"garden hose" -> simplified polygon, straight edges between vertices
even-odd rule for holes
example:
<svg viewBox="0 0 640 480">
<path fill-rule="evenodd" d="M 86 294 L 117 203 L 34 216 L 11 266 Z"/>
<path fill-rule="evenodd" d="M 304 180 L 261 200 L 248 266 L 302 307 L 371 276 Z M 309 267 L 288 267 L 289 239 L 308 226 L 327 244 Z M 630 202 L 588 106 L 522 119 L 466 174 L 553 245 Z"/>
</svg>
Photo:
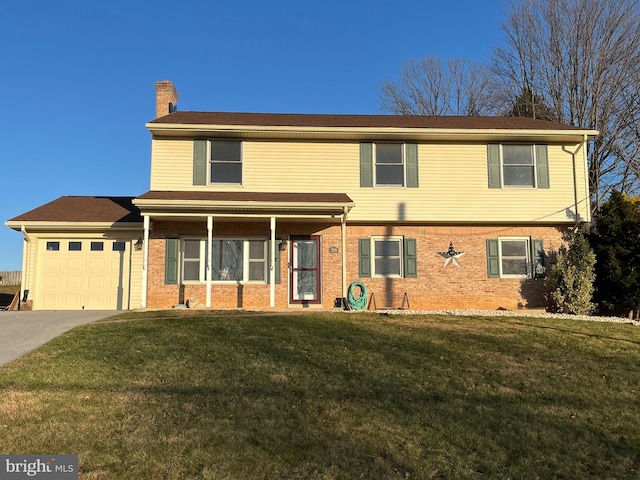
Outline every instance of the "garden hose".
<svg viewBox="0 0 640 480">
<path fill-rule="evenodd" d="M 364 310 L 367 305 L 367 292 L 366 288 L 364 284 L 360 282 L 355 282 L 350 285 L 348 292 L 348 301 L 351 308 L 355 310 Z M 361 295 L 356 297 L 355 291 L 356 287 L 360 288 Z"/>
</svg>

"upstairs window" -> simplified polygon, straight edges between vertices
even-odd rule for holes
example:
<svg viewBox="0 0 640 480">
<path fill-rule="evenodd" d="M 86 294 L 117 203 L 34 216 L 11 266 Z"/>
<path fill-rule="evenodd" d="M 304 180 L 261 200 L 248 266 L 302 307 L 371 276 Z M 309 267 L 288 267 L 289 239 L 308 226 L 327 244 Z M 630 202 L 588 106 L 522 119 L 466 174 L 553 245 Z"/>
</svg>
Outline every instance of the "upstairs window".
<svg viewBox="0 0 640 480">
<path fill-rule="evenodd" d="M 400 143 L 379 143 L 375 145 L 375 182 L 376 186 L 388 185 L 393 186 L 405 186 L 404 145 Z"/>
<path fill-rule="evenodd" d="M 242 159 L 243 142 L 236 140 L 213 140 L 195 139 L 193 145 L 193 185 L 204 185 L 211 184 L 220 185 L 224 184 L 235 185 L 241 185 L 243 172 Z"/>
<path fill-rule="evenodd" d="M 395 187 L 418 188 L 418 144 L 391 142 L 380 142 L 378 143 L 360 143 L 360 187 Z"/>
<path fill-rule="evenodd" d="M 525 186 L 536 187 L 535 170 L 535 163 L 532 145 L 502 145 L 502 161 L 503 183 L 506 186 Z"/>
<path fill-rule="evenodd" d="M 242 184 L 242 145 L 240 141 L 212 140 L 210 143 L 210 183 Z"/>
<path fill-rule="evenodd" d="M 489 188 L 528 188 L 549 189 L 549 174 L 547 145 L 519 144 L 489 144 L 488 149 L 488 178 Z"/>
</svg>

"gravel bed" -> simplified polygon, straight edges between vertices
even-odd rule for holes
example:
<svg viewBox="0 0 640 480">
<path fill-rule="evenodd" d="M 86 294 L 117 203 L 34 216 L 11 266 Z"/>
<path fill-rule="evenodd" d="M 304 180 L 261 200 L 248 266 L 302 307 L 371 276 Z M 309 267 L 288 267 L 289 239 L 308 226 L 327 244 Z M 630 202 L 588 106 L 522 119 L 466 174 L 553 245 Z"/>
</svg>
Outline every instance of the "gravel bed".
<svg viewBox="0 0 640 480">
<path fill-rule="evenodd" d="M 615 323 L 631 324 L 636 326 L 640 326 L 640 321 L 630 319 L 621 317 L 611 317 L 583 315 L 558 314 L 535 312 L 500 310 L 477 310 L 473 309 L 463 310 L 417 310 L 392 309 L 382 311 L 386 314 L 421 314 L 440 315 L 463 316 L 503 316 L 507 317 L 522 316 L 537 318 L 551 318 Z"/>
</svg>

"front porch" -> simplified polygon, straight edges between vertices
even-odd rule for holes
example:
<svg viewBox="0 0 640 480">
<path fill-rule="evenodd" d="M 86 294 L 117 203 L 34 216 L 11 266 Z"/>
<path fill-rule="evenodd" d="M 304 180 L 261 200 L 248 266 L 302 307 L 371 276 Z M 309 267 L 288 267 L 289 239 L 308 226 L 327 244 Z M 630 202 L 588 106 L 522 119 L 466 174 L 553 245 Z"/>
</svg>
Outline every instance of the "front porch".
<svg viewBox="0 0 640 480">
<path fill-rule="evenodd" d="M 218 194 L 211 192 L 149 192 L 134 201 L 141 209 L 144 220 L 144 250 L 142 290 L 142 308 L 170 308 L 196 298 L 207 308 L 279 308 L 321 306 L 332 306 L 335 298 L 346 295 L 345 229 L 347 213 L 353 204 L 345 194 Z"/>
</svg>

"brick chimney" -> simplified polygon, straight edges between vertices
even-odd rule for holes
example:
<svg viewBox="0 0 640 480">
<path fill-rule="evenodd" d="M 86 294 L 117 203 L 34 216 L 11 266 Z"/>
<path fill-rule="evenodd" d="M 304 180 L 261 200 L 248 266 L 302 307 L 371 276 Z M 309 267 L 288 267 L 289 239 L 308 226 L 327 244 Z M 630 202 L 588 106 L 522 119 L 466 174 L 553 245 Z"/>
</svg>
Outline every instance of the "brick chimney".
<svg viewBox="0 0 640 480">
<path fill-rule="evenodd" d="M 178 93 L 173 83 L 168 80 L 163 80 L 163 81 L 155 83 L 156 93 L 156 119 L 167 115 L 177 110 Z"/>
</svg>

